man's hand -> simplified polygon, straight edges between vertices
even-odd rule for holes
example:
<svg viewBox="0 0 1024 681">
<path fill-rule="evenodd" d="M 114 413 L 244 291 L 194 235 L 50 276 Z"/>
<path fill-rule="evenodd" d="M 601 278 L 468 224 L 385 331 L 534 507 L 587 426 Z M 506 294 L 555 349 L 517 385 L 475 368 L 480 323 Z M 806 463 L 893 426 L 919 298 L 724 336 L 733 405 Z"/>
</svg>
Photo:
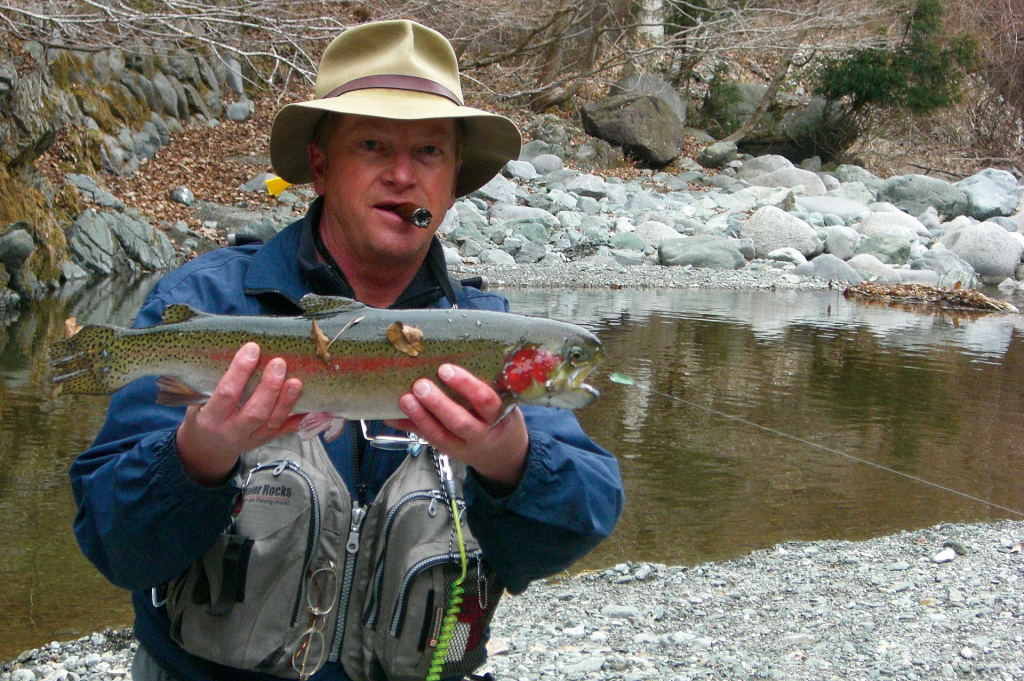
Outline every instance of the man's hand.
<svg viewBox="0 0 1024 681">
<path fill-rule="evenodd" d="M 402 396 L 399 403 L 409 419 L 387 421 L 388 425 L 415 433 L 429 441 L 435 448 L 472 467 L 489 485 L 490 491 L 506 492 L 518 485 L 525 469 L 529 437 L 522 414 L 517 407 L 499 423 L 492 426 L 502 411 L 501 399 L 491 387 L 461 367 L 445 364 L 438 368 L 438 377 L 444 384 L 464 398 L 472 409 L 467 409 L 450 398 L 433 382 L 426 379 L 417 380 L 411 392 Z"/>
<path fill-rule="evenodd" d="M 287 419 L 302 390 L 301 380 L 293 378 L 285 380 L 287 368 L 283 359 L 275 358 L 268 363 L 254 392 L 244 404 L 240 404 L 245 385 L 258 364 L 261 349 L 254 343 L 246 343 L 235 355 L 228 369 L 218 383 L 211 399 L 205 405 L 189 407 L 184 420 L 176 432 L 177 449 L 187 475 L 202 486 L 217 486 L 224 483 L 240 455 L 280 435 L 290 432 L 294 427 Z"/>
</svg>

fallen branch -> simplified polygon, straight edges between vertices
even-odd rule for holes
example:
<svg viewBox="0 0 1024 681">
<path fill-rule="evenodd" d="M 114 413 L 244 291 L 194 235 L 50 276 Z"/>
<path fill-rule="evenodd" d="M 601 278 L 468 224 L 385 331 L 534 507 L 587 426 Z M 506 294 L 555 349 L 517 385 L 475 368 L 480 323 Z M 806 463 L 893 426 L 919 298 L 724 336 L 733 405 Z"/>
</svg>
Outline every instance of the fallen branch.
<svg viewBox="0 0 1024 681">
<path fill-rule="evenodd" d="M 845 288 L 845 298 L 861 298 L 895 304 L 925 304 L 936 305 L 944 309 L 976 310 L 1015 313 L 1020 312 L 1013 304 L 991 298 L 975 290 L 960 287 L 948 288 L 914 284 L 888 284 L 865 283 Z"/>
</svg>

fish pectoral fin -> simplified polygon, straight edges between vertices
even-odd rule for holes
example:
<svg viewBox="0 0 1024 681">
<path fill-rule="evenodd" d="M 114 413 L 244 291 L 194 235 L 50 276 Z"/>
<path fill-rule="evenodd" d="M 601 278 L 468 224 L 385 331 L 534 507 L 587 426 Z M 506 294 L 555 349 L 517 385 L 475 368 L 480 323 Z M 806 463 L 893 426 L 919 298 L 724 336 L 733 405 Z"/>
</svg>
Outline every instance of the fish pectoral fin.
<svg viewBox="0 0 1024 681">
<path fill-rule="evenodd" d="M 165 324 L 183 323 L 195 318 L 205 316 L 210 316 L 186 304 L 181 303 L 177 303 L 167 306 L 164 310 L 161 316 L 162 322 Z"/>
<path fill-rule="evenodd" d="M 327 296 L 315 294 L 305 294 L 300 301 L 304 316 L 312 318 L 320 318 L 365 309 L 365 305 L 352 299 L 338 296 Z"/>
<path fill-rule="evenodd" d="M 493 428 L 499 424 L 515 409 L 518 403 L 516 396 L 510 393 L 501 393 L 502 403 L 502 408 L 495 420 L 490 427 Z"/>
<path fill-rule="evenodd" d="M 213 396 L 207 393 L 203 393 L 188 386 L 177 377 L 161 376 L 156 379 L 156 384 L 159 390 L 156 401 L 159 405 L 176 407 L 204 404 Z"/>
<path fill-rule="evenodd" d="M 323 431 L 325 442 L 331 442 L 343 432 L 346 421 L 344 417 L 334 413 L 322 412 L 312 412 L 305 414 L 298 426 L 298 434 L 302 440 L 307 441 L 312 439 Z"/>
</svg>

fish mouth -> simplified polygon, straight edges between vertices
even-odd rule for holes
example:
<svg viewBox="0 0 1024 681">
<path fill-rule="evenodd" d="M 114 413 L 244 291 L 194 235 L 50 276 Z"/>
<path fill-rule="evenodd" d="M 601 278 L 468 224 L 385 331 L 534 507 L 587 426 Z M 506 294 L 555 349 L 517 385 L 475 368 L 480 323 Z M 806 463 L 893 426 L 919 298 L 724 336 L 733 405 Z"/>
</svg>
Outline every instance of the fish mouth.
<svg viewBox="0 0 1024 681">
<path fill-rule="evenodd" d="M 588 363 L 573 367 L 567 372 L 565 366 L 543 386 L 543 393 L 526 402 L 528 404 L 576 410 L 593 404 L 600 397 L 600 392 L 592 386 L 583 382 L 595 367 L 597 363 Z"/>
</svg>

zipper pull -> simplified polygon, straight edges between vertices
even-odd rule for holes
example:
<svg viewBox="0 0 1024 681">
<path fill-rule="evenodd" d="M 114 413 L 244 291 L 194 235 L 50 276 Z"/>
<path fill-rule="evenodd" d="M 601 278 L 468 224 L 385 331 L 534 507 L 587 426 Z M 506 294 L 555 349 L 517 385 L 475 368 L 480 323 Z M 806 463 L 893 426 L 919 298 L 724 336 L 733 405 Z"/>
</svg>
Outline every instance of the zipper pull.
<svg viewBox="0 0 1024 681">
<path fill-rule="evenodd" d="M 352 509 L 350 529 L 346 545 L 346 551 L 350 554 L 354 554 L 358 552 L 359 546 L 361 526 L 366 514 L 366 509 L 360 506 L 358 501 L 352 501 Z"/>
<path fill-rule="evenodd" d="M 279 476 L 289 465 L 290 462 L 286 460 L 280 462 L 280 464 L 273 470 L 272 475 L 275 477 Z"/>
</svg>

